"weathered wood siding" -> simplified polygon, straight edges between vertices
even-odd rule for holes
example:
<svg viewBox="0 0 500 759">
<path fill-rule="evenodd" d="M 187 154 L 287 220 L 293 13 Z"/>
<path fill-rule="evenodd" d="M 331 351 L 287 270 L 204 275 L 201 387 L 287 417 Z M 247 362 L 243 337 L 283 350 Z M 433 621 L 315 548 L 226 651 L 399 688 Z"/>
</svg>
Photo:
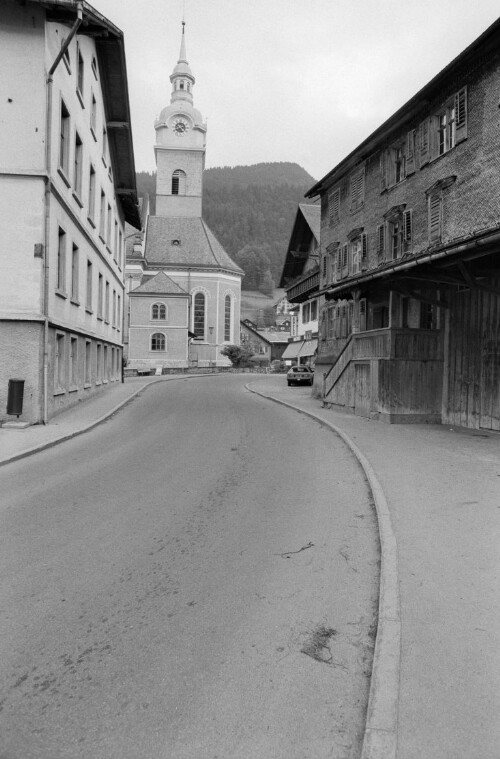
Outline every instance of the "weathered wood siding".
<svg viewBox="0 0 500 759">
<path fill-rule="evenodd" d="M 452 294 L 450 298 L 450 319 L 447 361 L 448 365 L 443 413 L 443 421 L 451 424 L 475 428 L 481 427 L 500 431 L 500 296 L 484 291 L 470 290 Z M 497 279 L 496 286 L 500 286 Z"/>
</svg>

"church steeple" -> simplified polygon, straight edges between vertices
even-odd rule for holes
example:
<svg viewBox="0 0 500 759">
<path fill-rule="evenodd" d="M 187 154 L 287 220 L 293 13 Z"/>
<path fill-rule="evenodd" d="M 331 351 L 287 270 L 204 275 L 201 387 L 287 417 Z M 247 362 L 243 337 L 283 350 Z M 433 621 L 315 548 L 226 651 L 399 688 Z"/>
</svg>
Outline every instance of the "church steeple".
<svg viewBox="0 0 500 759">
<path fill-rule="evenodd" d="M 162 110 L 155 124 L 156 138 L 155 151 L 157 166 L 156 197 L 156 213 L 160 216 L 182 216 L 201 217 L 202 195 L 202 182 L 205 157 L 206 132 L 207 128 L 200 111 L 194 107 L 192 90 L 195 80 L 187 60 L 185 34 L 185 22 L 183 21 L 179 58 L 170 77 L 172 88 L 170 104 Z"/>
<path fill-rule="evenodd" d="M 171 103 L 181 100 L 193 103 L 192 88 L 195 83 L 195 78 L 192 73 L 186 55 L 185 32 L 185 23 L 183 20 L 182 25 L 182 32 L 180 52 L 178 61 L 170 78 L 172 85 Z"/>
</svg>

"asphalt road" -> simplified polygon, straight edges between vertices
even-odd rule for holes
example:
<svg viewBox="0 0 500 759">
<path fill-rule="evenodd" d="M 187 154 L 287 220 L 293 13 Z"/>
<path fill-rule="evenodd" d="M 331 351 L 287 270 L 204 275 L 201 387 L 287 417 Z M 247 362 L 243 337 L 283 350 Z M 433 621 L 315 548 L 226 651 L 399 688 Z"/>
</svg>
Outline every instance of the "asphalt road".
<svg viewBox="0 0 500 759">
<path fill-rule="evenodd" d="M 245 391 L 243 377 L 232 375 L 156 384 L 106 422 L 83 436 L 6 467 L 0 473 L 2 504 L 0 508 L 0 678 L 0 759 L 205 759 L 299 759 L 352 759 L 359 756 L 369 684 L 378 588 L 379 550 L 374 515 L 362 473 L 339 439 L 315 422 Z"/>
</svg>

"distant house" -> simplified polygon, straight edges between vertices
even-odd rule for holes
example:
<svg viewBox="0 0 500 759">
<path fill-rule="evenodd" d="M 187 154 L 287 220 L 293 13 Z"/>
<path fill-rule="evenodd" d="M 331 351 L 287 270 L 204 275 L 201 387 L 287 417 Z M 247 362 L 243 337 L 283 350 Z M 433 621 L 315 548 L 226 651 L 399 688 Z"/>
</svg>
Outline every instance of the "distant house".
<svg viewBox="0 0 500 759">
<path fill-rule="evenodd" d="M 240 322 L 240 343 L 251 348 L 255 355 L 269 360 L 269 362 L 281 359 L 283 353 L 288 344 L 289 337 L 289 333 L 274 329 L 257 330 L 248 319 Z"/>
<path fill-rule="evenodd" d="M 290 322 L 291 340 L 283 355 L 283 359 L 289 364 L 314 363 L 318 345 L 319 264 L 321 208 L 319 204 L 299 204 L 286 255 L 280 285 L 285 288 Z"/>
<path fill-rule="evenodd" d="M 499 137 L 500 25 L 499 19 L 308 192 L 308 197 L 321 197 L 320 339 L 316 370 L 324 381 L 324 402 L 351 410 L 356 414 L 389 422 L 439 422 L 500 431 L 500 176 L 498 171 Z"/>
<path fill-rule="evenodd" d="M 130 314 L 129 319 L 129 352 L 131 357 L 128 364 L 130 368 L 139 370 L 150 369 L 187 368 L 189 347 L 189 309 L 190 295 L 178 285 L 161 270 L 157 275 L 146 279 L 143 283 L 129 293 Z"/>
</svg>

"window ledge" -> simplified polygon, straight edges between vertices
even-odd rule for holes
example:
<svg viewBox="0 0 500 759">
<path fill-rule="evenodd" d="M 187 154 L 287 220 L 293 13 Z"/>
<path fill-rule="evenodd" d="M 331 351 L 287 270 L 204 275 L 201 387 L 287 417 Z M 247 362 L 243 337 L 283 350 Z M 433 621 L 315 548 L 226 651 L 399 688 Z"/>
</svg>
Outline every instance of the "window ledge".
<svg viewBox="0 0 500 759">
<path fill-rule="evenodd" d="M 71 184 L 65 172 L 63 167 L 58 167 L 57 171 L 61 178 L 68 188 L 72 185 Z"/>
<path fill-rule="evenodd" d="M 98 386 L 102 385 L 102 380 L 96 380 L 96 386 Z"/>
<path fill-rule="evenodd" d="M 71 298 L 70 299 L 71 304 L 72 304 L 79 307 L 80 306 L 80 302 L 78 300 Z"/>
<path fill-rule="evenodd" d="M 84 205 L 77 192 L 75 191 L 74 190 L 72 194 L 74 199 L 81 209 Z"/>
<path fill-rule="evenodd" d="M 108 246 L 110 245 L 106 245 L 106 249 L 108 253 L 108 254 L 112 255 L 112 251 L 110 247 Z"/>
<path fill-rule="evenodd" d="M 97 320 L 102 321 L 103 321 L 103 316 L 101 315 L 97 315 Z"/>
<path fill-rule="evenodd" d="M 66 390 L 62 388 L 57 388 L 56 390 L 55 388 L 53 395 L 56 396 L 62 395 L 66 394 Z"/>
<path fill-rule="evenodd" d="M 97 137 L 93 126 L 91 126 L 90 129 L 92 135 L 95 142 L 97 142 Z"/>
<path fill-rule="evenodd" d="M 92 308 L 91 308 L 87 306 L 85 309 L 86 313 L 90 315 L 92 315 L 94 313 Z"/>
<path fill-rule="evenodd" d="M 83 386 L 84 389 L 88 389 L 91 388 L 91 383 L 89 382 L 85 382 Z"/>
<path fill-rule="evenodd" d="M 105 238 L 101 235 L 103 234 L 99 233 L 99 238 L 104 245 L 106 245 L 106 243 Z"/>
<path fill-rule="evenodd" d="M 60 297 L 64 299 L 68 299 L 66 298 L 68 297 L 66 292 L 58 289 L 56 289 L 55 294 Z"/>
<path fill-rule="evenodd" d="M 92 217 L 88 216 L 87 215 L 87 220 L 94 230 L 96 227 L 96 225 Z"/>
<path fill-rule="evenodd" d="M 85 109 L 85 106 L 83 96 L 79 88 L 77 86 L 76 93 L 76 94 L 82 108 Z"/>
<path fill-rule="evenodd" d="M 69 388 L 69 392 L 71 393 L 79 390 L 78 386 L 74 385 L 71 385 Z"/>
</svg>

